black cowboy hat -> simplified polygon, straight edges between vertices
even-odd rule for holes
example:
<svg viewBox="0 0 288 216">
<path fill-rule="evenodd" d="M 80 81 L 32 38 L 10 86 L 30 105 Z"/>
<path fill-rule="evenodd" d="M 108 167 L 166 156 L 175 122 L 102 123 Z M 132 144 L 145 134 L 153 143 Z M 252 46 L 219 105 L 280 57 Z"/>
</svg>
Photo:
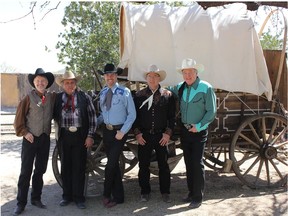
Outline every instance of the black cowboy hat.
<svg viewBox="0 0 288 216">
<path fill-rule="evenodd" d="M 46 88 L 47 89 L 53 84 L 54 80 L 54 75 L 50 72 L 45 72 L 42 68 L 38 68 L 37 70 L 36 68 L 35 74 L 29 74 L 28 77 L 29 82 L 32 87 L 35 88 L 35 86 L 33 82 L 36 76 L 42 76 L 47 78 L 48 82 L 48 84 Z"/>
<path fill-rule="evenodd" d="M 105 71 L 97 70 L 97 72 L 101 75 L 102 75 L 110 73 L 117 73 L 117 75 L 120 75 L 123 71 L 123 69 L 121 68 L 116 68 L 114 65 L 114 64 L 109 63 L 105 65 L 104 70 Z"/>
</svg>

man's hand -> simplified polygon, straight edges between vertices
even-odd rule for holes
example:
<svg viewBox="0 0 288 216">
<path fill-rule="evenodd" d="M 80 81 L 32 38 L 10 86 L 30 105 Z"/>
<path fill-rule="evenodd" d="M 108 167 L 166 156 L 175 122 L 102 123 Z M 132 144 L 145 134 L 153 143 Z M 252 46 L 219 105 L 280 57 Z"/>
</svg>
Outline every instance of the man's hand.
<svg viewBox="0 0 288 216">
<path fill-rule="evenodd" d="M 166 96 L 171 96 L 172 94 L 172 92 L 170 90 L 166 89 L 165 88 L 162 92 L 163 95 Z"/>
<path fill-rule="evenodd" d="M 117 140 L 122 140 L 122 139 L 125 134 L 119 130 L 117 130 L 117 135 L 116 133 L 115 137 Z"/>
<path fill-rule="evenodd" d="M 192 124 L 193 127 L 189 129 L 189 132 L 195 133 L 198 132 L 196 128 L 195 124 Z"/>
<path fill-rule="evenodd" d="M 164 146 L 168 144 L 170 139 L 170 135 L 169 135 L 165 133 L 161 134 L 163 135 L 161 140 L 159 142 L 161 146 Z"/>
<path fill-rule="evenodd" d="M 142 135 L 142 133 L 141 133 L 137 135 L 136 136 L 136 137 L 138 144 L 143 145 L 145 145 L 146 142 Z"/>
<path fill-rule="evenodd" d="M 34 137 L 29 131 L 24 137 L 25 139 L 31 143 L 35 142 L 34 141 Z"/>
<path fill-rule="evenodd" d="M 85 144 L 84 144 L 86 148 L 88 148 L 92 147 L 92 146 L 94 143 L 94 139 L 91 137 L 87 137 L 85 141 Z"/>
</svg>

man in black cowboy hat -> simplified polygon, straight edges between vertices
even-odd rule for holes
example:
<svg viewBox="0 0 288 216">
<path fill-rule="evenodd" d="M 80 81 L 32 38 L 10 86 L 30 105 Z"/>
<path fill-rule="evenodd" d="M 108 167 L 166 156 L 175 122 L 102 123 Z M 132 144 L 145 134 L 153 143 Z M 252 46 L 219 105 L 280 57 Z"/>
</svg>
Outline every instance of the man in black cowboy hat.
<svg viewBox="0 0 288 216">
<path fill-rule="evenodd" d="M 122 69 L 118 69 L 112 64 L 106 64 L 104 68 L 104 72 L 98 71 L 99 74 L 104 75 L 106 85 L 100 92 L 100 103 L 101 113 L 97 120 L 98 125 L 104 122 L 105 126 L 103 133 L 103 140 L 108 161 L 105 170 L 105 176 L 103 197 L 103 204 L 106 208 L 110 208 L 116 205 L 124 202 L 124 191 L 121 172 L 119 165 L 119 157 L 122 151 L 127 138 L 127 135 L 136 117 L 136 113 L 134 104 L 130 90 L 127 88 L 118 84 L 117 77 L 122 71 Z"/>
<path fill-rule="evenodd" d="M 33 90 L 21 100 L 17 108 L 14 124 L 15 131 L 17 136 L 23 136 L 21 159 L 21 171 L 18 182 L 17 206 L 14 211 L 14 215 L 18 215 L 23 212 L 27 203 L 27 199 L 31 176 L 33 168 L 33 163 L 36 162 L 32 179 L 31 204 L 41 208 L 47 208 L 42 202 L 41 199 L 43 184 L 43 175 L 46 171 L 49 154 L 50 144 L 51 122 L 52 119 L 55 94 L 47 91 L 47 89 L 54 83 L 54 75 L 50 72 L 45 72 L 42 68 L 38 68 L 34 74 L 29 74 L 28 77 L 29 82 L 33 88 Z"/>
</svg>

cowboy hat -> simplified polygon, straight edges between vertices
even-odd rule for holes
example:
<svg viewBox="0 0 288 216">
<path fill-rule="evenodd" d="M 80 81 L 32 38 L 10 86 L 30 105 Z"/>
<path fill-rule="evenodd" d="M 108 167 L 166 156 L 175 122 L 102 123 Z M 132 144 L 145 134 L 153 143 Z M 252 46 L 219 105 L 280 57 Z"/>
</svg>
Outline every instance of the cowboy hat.
<svg viewBox="0 0 288 216">
<path fill-rule="evenodd" d="M 46 88 L 47 89 L 53 84 L 54 80 L 54 75 L 50 72 L 46 72 L 41 68 L 37 68 L 35 72 L 35 74 L 28 74 L 28 78 L 30 85 L 34 88 L 35 88 L 34 81 L 35 77 L 37 76 L 41 76 L 45 77 L 48 81 L 48 84 Z"/>
<path fill-rule="evenodd" d="M 147 70 L 143 75 L 144 79 L 146 80 L 147 75 L 152 72 L 158 74 L 160 77 L 160 82 L 164 80 L 166 77 L 166 72 L 163 70 L 159 70 L 159 68 L 155 65 L 150 65 Z"/>
<path fill-rule="evenodd" d="M 110 64 L 106 64 L 104 68 L 104 71 L 98 70 L 96 71 L 101 75 L 112 73 L 117 73 L 117 75 L 120 75 L 123 71 L 123 69 L 121 68 L 117 68 L 113 65 L 115 64 L 108 63 Z"/>
<path fill-rule="evenodd" d="M 177 71 L 181 73 L 182 73 L 183 68 L 184 69 L 188 69 L 193 68 L 195 69 L 200 73 L 204 71 L 204 66 L 201 64 L 197 64 L 195 60 L 190 58 L 187 58 L 182 61 L 182 65 L 181 68 L 177 68 Z"/>
<path fill-rule="evenodd" d="M 73 72 L 69 71 L 65 71 L 65 73 L 61 76 L 63 77 L 56 77 L 56 83 L 60 86 L 61 86 L 63 81 L 65 80 L 69 80 L 73 79 L 76 80 L 77 83 L 81 78 L 80 76 L 75 76 Z"/>
</svg>

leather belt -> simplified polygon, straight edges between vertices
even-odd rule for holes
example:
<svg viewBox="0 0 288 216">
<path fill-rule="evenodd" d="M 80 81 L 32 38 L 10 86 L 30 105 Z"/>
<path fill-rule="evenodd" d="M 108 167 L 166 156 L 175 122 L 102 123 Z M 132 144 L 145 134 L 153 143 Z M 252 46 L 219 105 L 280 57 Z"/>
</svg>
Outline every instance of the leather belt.
<svg viewBox="0 0 288 216">
<path fill-rule="evenodd" d="M 119 125 L 106 124 L 106 128 L 109 130 L 120 130 L 122 128 L 123 124 Z"/>
<path fill-rule="evenodd" d="M 188 130 L 189 130 L 194 126 L 191 124 L 183 124 L 184 127 Z"/>
<path fill-rule="evenodd" d="M 157 134 L 165 132 L 165 129 L 144 129 L 141 131 L 151 134 Z"/>
</svg>

